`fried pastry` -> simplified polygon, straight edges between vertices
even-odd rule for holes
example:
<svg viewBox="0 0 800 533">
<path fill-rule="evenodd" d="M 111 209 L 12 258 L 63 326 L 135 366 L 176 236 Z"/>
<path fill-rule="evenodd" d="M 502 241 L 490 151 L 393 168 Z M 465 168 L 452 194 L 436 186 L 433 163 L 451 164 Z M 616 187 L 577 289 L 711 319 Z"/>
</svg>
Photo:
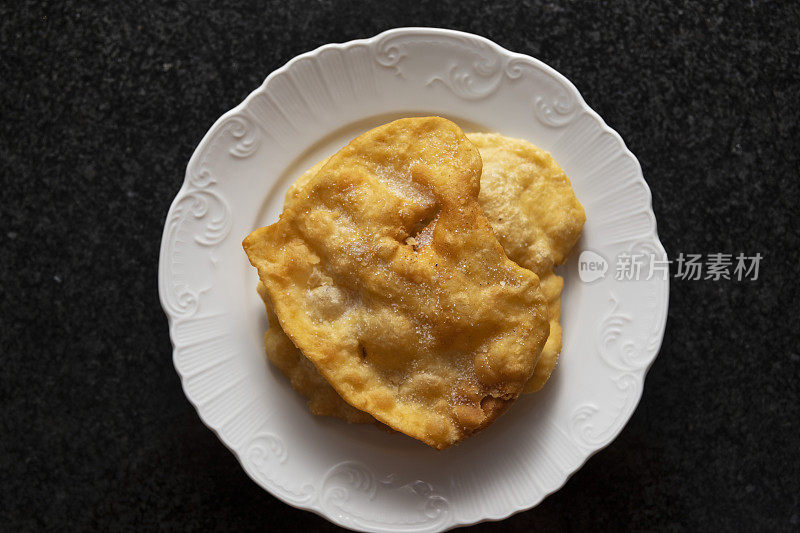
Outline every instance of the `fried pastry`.
<svg viewBox="0 0 800 533">
<path fill-rule="evenodd" d="M 514 186 L 539 180 L 538 191 L 546 197 L 558 196 L 554 202 L 561 218 L 561 243 L 566 239 L 570 242 L 559 245 L 560 261 L 569 253 L 570 243 L 578 239 L 585 217 L 584 213 L 563 173 L 551 157 L 526 141 L 490 134 L 473 133 L 466 136 L 480 148 L 483 164 L 479 201 L 492 218 L 490 222 L 497 233 L 502 227 L 500 223 L 505 214 L 506 220 L 524 220 L 526 224 L 539 227 L 532 229 L 530 233 L 544 232 L 534 210 L 524 212 L 526 204 L 515 205 Z M 526 384 L 524 392 L 531 393 L 541 389 L 553 371 L 562 346 L 562 329 L 560 323 L 560 298 L 564 279 L 554 273 L 553 265 L 557 262 L 547 236 L 531 239 L 539 246 L 534 246 L 532 251 L 513 242 L 515 238 L 522 238 L 525 232 L 516 230 L 512 225 L 511 230 L 502 234 L 508 256 L 520 264 L 529 266 L 540 278 L 540 286 L 547 302 L 550 328 L 548 337 L 532 376 Z M 333 416 L 355 423 L 376 422 L 371 416 L 354 408 L 341 399 L 335 391 L 284 334 L 267 303 L 270 325 L 266 345 L 267 356 L 287 375 L 296 390 L 307 398 L 312 413 Z M 286 194 L 285 206 L 291 205 L 306 182 L 315 176 L 328 159 L 316 164 L 300 176 Z M 559 240 L 559 231 L 551 231 L 555 241 Z M 501 201 L 494 201 L 495 194 L 501 197 Z"/>
<path fill-rule="evenodd" d="M 390 426 L 437 448 L 445 448 L 487 426 L 518 396 L 532 373 L 549 331 L 546 303 L 535 274 L 507 259 L 478 203 L 481 160 L 477 149 L 454 123 L 438 117 L 402 119 L 368 131 L 330 158 L 296 193 L 276 224 L 254 231 L 242 242 L 251 262 L 257 269 L 283 331 L 346 402 Z"/>
<path fill-rule="evenodd" d="M 517 263 L 535 272 L 543 272 L 564 262 L 580 236 L 585 220 L 585 211 L 575 196 L 568 178 L 549 153 L 524 140 L 511 138 L 494 133 L 472 133 L 467 136 L 479 150 L 483 161 L 480 196 L 480 203 L 507 255 Z"/>
<path fill-rule="evenodd" d="M 540 277 L 542 290 L 547 300 L 550 318 L 550 334 L 533 376 L 526 385 L 525 392 L 534 392 L 541 389 L 554 369 L 562 343 L 562 332 L 560 324 L 560 297 L 564 280 L 555 274 L 554 267 L 563 263 L 580 236 L 585 220 L 585 211 L 575 196 L 568 178 L 549 153 L 524 140 L 511 138 L 494 133 L 472 133 L 467 136 L 479 149 L 483 162 L 479 201 L 508 257 L 520 265 L 533 271 Z"/>
<path fill-rule="evenodd" d="M 548 153 L 524 140 L 509 138 L 498 134 L 472 133 L 466 136 L 480 149 L 483 165 L 479 201 L 509 258 L 535 272 L 540 278 L 541 288 L 548 304 L 550 333 L 532 377 L 525 386 L 524 393 L 539 391 L 552 373 L 562 346 L 562 329 L 560 323 L 560 297 L 563 287 L 563 278 L 555 274 L 554 267 L 563 262 L 579 237 L 585 220 L 584 209 L 578 201 L 564 172 Z M 285 203 L 291 206 L 303 184 L 315 175 L 327 160 L 318 163 L 301 175 L 287 193 Z"/>
<path fill-rule="evenodd" d="M 563 287 L 563 279 L 551 269 L 540 278 L 540 286 L 547 303 L 550 329 L 548 337 L 532 376 L 525 385 L 523 393 L 531 393 L 540 390 L 549 378 L 555 368 L 562 346 L 562 329 L 560 321 L 561 307 L 561 294 Z"/>
<path fill-rule="evenodd" d="M 293 388 L 307 399 L 309 409 L 314 415 L 330 416 L 342 419 L 350 423 L 370 423 L 376 421 L 372 416 L 353 407 L 342 399 L 329 383 L 324 379 L 314 366 L 296 347 L 283 331 L 273 310 L 264 284 L 258 283 L 258 292 L 265 304 L 269 327 L 265 335 L 265 351 L 269 360 L 288 378 Z"/>
</svg>

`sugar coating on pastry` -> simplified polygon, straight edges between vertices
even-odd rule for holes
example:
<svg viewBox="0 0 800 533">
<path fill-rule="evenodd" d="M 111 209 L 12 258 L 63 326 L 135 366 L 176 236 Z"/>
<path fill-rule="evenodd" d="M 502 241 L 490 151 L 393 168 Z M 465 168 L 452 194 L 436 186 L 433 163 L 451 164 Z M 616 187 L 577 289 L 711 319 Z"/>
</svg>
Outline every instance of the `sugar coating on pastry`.
<svg viewBox="0 0 800 533">
<path fill-rule="evenodd" d="M 549 154 L 525 140 L 510 138 L 494 133 L 471 133 L 466 136 L 478 147 L 483 163 L 479 201 L 508 257 L 519 264 L 533 271 L 540 277 L 541 287 L 547 301 L 550 326 L 550 333 L 533 375 L 525 387 L 524 392 L 535 392 L 542 388 L 554 369 L 562 346 L 562 329 L 560 323 L 560 298 L 563 287 L 563 279 L 555 273 L 554 268 L 565 260 L 580 236 L 585 219 L 585 212 L 575 195 L 568 178 L 561 168 Z M 294 201 L 298 190 L 325 164 L 324 160 L 305 172 L 287 192 L 286 205 Z"/>
<path fill-rule="evenodd" d="M 321 375 L 310 361 L 300 351 L 283 331 L 273 310 L 264 285 L 259 283 L 257 289 L 265 304 L 269 327 L 265 335 L 265 352 L 268 358 L 289 380 L 293 388 L 306 398 L 309 409 L 314 415 L 330 416 L 342 419 L 350 423 L 371 423 L 376 421 L 372 416 L 353 407 L 344 401 L 326 380 Z"/>
<path fill-rule="evenodd" d="M 507 259 L 478 203 L 481 159 L 477 149 L 454 123 L 438 117 L 401 119 L 362 134 L 332 157 L 296 193 L 276 224 L 254 231 L 242 242 L 251 262 L 257 268 L 283 331 L 346 402 L 391 427 L 438 448 L 445 448 L 487 426 L 509 406 L 531 376 L 549 331 L 546 303 L 536 275 Z"/>
<path fill-rule="evenodd" d="M 581 229 L 585 215 L 571 188 L 563 187 L 564 179 L 560 171 L 543 173 L 541 169 L 551 167 L 555 162 L 543 165 L 536 161 L 547 160 L 548 155 L 542 156 L 540 150 L 526 141 L 504 137 L 497 134 L 467 134 L 468 138 L 477 142 L 481 153 L 483 164 L 480 203 L 494 215 L 495 223 L 502 217 L 502 213 L 515 211 L 514 205 L 498 207 L 499 202 L 493 201 L 492 195 L 504 190 L 501 186 L 485 187 L 483 181 L 513 180 L 531 182 L 533 178 L 519 177 L 522 171 L 540 174 L 541 183 L 539 189 L 552 197 L 554 188 L 567 206 L 560 215 L 570 220 L 567 226 Z M 314 414 L 325 414 L 342 418 L 350 422 L 375 422 L 372 417 L 355 409 L 340 398 L 333 388 L 319 374 L 313 364 L 302 364 L 292 359 L 304 357 L 283 333 L 278 323 L 270 321 L 270 327 L 275 337 L 285 339 L 284 343 L 266 343 L 267 356 L 275 362 L 277 356 L 271 353 L 273 346 L 286 346 L 280 356 L 284 366 L 278 365 L 290 379 L 295 389 L 308 398 L 310 408 Z M 542 388 L 554 369 L 562 346 L 562 328 L 560 322 L 560 298 L 563 287 L 563 278 L 555 274 L 553 252 L 548 250 L 534 256 L 550 258 L 544 261 L 528 261 L 525 256 L 526 247 L 507 243 L 516 236 L 523 235 L 522 231 L 511 231 L 506 236 L 506 248 L 517 251 L 511 258 L 519 263 L 528 264 L 540 278 L 540 286 L 547 303 L 550 328 L 548 337 L 532 376 L 526 384 L 524 392 L 535 392 Z M 306 182 L 314 176 L 328 160 L 324 159 L 304 172 L 286 193 L 285 205 L 291 205 Z M 538 225 L 539 221 L 532 210 L 525 215 L 512 215 L 511 221 L 523 219 L 528 224 Z M 507 163 L 514 157 L 528 160 L 527 165 L 511 165 Z M 514 195 L 506 195 L 506 202 L 513 205 Z M 303 387 L 302 383 L 313 383 L 311 387 Z M 570 240 L 578 240 L 572 235 Z"/>
<path fill-rule="evenodd" d="M 533 271 L 540 277 L 543 291 L 547 299 L 550 318 L 550 336 L 543 350 L 534 375 L 525 387 L 525 393 L 540 390 L 553 371 L 562 345 L 562 331 L 560 323 L 560 298 L 564 280 L 554 273 L 554 268 L 564 262 L 580 236 L 586 219 L 584 208 L 576 198 L 569 179 L 550 154 L 525 140 L 511 138 L 495 133 L 472 133 L 467 136 L 479 149 L 483 162 L 479 201 L 508 257 L 520 265 Z"/>
</svg>

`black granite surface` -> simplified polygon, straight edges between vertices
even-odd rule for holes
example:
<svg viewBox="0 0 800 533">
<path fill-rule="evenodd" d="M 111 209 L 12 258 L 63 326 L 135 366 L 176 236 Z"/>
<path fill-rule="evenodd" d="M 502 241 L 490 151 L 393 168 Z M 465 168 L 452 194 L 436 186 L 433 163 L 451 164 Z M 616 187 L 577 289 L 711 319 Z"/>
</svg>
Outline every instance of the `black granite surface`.
<svg viewBox="0 0 800 533">
<path fill-rule="evenodd" d="M 158 303 L 156 269 L 162 225 L 192 151 L 211 124 L 293 56 L 327 43 L 367 37 L 391 27 L 421 25 L 448 27 L 481 34 L 509 49 L 538 57 L 567 76 L 638 157 L 651 190 L 661 238 L 671 257 L 681 252 L 760 252 L 764 257 L 758 282 L 673 281 L 669 317 L 661 354 L 649 374 L 641 404 L 622 435 L 534 510 L 474 528 L 481 531 L 640 530 L 797 530 L 800 523 L 800 448 L 798 242 L 800 79 L 800 10 L 796 2 L 621 2 L 433 1 L 367 5 L 352 1 L 271 2 L 3 2 L 0 6 L 0 167 L 2 179 L 0 270 L 0 530 L 85 529 L 255 530 L 290 527 L 315 530 L 335 530 L 326 520 L 284 505 L 249 481 L 231 454 L 201 422 L 185 398 L 173 368 L 166 320 Z"/>
</svg>

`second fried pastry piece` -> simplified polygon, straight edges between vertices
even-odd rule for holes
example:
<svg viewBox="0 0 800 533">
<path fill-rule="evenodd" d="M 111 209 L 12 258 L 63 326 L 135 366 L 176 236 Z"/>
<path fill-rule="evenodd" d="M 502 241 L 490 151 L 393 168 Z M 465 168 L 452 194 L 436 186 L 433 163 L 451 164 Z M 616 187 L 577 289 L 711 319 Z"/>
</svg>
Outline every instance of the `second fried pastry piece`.
<svg viewBox="0 0 800 533">
<path fill-rule="evenodd" d="M 579 238 L 586 218 L 583 207 L 576 198 L 569 179 L 549 153 L 524 140 L 506 137 L 495 133 L 472 133 L 467 136 L 479 149 L 483 162 L 481 181 L 480 204 L 509 258 L 540 276 L 542 290 L 547 300 L 550 319 L 550 334 L 533 376 L 526 385 L 525 392 L 534 392 L 542 388 L 555 367 L 562 343 L 562 331 L 560 323 L 560 298 L 564 280 L 555 274 L 554 267 L 563 263 Z"/>
</svg>

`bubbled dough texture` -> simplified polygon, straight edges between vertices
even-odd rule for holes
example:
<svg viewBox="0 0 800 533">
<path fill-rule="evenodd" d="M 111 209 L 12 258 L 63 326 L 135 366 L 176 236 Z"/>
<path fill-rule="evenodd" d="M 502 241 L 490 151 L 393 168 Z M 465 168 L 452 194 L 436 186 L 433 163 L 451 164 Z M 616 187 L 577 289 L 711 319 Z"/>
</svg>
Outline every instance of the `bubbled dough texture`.
<svg viewBox="0 0 800 533">
<path fill-rule="evenodd" d="M 585 220 L 584 210 L 575 196 L 567 177 L 551 156 L 528 142 L 495 134 L 471 133 L 466 136 L 479 148 L 483 164 L 479 201 L 509 257 L 516 262 L 533 270 L 540 278 L 541 289 L 547 301 L 550 326 L 550 332 L 532 376 L 525 385 L 524 393 L 540 391 L 554 369 L 562 346 L 562 328 L 560 324 L 561 296 L 564 279 L 554 273 L 557 253 L 562 262 L 579 237 Z M 271 318 L 266 345 L 267 356 L 287 375 L 295 389 L 308 399 L 309 407 L 313 414 L 334 416 L 352 423 L 370 423 L 376 421 L 371 416 L 352 407 L 343 400 L 285 335 L 277 322 Z M 555 212 L 544 222 L 537 217 L 537 211 L 526 209 L 535 202 L 519 202 L 527 197 L 519 192 L 537 181 L 536 193 L 549 198 L 548 203 Z M 316 164 L 301 175 L 286 194 L 285 205 L 291 205 L 302 186 L 322 168 L 327 159 Z M 521 221 L 530 227 L 516 230 L 517 221 Z M 511 242 L 516 239 L 521 244 L 526 239 L 534 245 L 525 246 Z M 267 302 L 268 316 L 274 316 Z M 512 222 L 501 225 L 503 218 Z M 501 199 L 495 202 L 494 195 Z"/>
<path fill-rule="evenodd" d="M 311 412 L 316 415 L 337 417 L 351 423 L 368 423 L 375 422 L 374 418 L 370 415 L 353 407 L 344 401 L 326 380 L 321 375 L 314 366 L 296 347 L 283 331 L 273 310 L 264 285 L 259 283 L 258 292 L 265 304 L 269 326 L 265 336 L 265 350 L 268 358 L 289 380 L 293 388 L 308 399 L 308 406 Z"/>
<path fill-rule="evenodd" d="M 483 162 L 479 201 L 508 257 L 520 265 L 533 271 L 540 277 L 542 290 L 547 300 L 550 319 L 550 334 L 533 376 L 525 386 L 525 392 L 533 392 L 541 389 L 553 371 L 562 345 L 562 329 L 560 323 L 560 297 L 563 287 L 563 279 L 555 274 L 554 268 L 564 262 L 580 236 L 585 220 L 585 211 L 575 196 L 568 177 L 549 153 L 524 140 L 510 138 L 494 133 L 472 133 L 467 136 L 479 149 Z"/>
<path fill-rule="evenodd" d="M 286 208 L 277 224 L 254 231 L 243 243 L 252 264 L 257 268 L 285 333 L 347 402 L 392 427 L 437 448 L 444 448 L 487 426 L 518 396 L 532 373 L 549 331 L 546 306 L 536 275 L 507 259 L 477 201 L 482 163 L 477 149 L 452 122 L 436 117 L 402 119 L 369 131 L 338 152 L 298 191 L 294 203 Z"/>
<path fill-rule="evenodd" d="M 533 392 L 542 388 L 554 369 L 562 344 L 562 329 L 560 323 L 560 298 L 564 279 L 554 273 L 553 268 L 557 261 L 563 261 L 579 237 L 585 218 L 582 206 L 578 203 L 567 177 L 550 155 L 526 141 L 504 137 L 498 134 L 478 134 L 466 135 L 479 148 L 483 163 L 479 201 L 510 258 L 523 266 L 527 266 L 540 276 L 541 289 L 547 301 L 550 325 L 550 332 L 532 377 L 526 384 L 524 392 Z M 361 413 L 342 400 L 330 385 L 320 377 L 315 367 L 306 361 L 302 354 L 276 325 L 270 322 L 271 335 L 277 340 L 265 347 L 268 355 L 274 363 L 273 346 L 281 346 L 280 358 L 284 366 L 278 365 L 294 384 L 308 382 L 314 386 L 295 385 L 295 389 L 308 398 L 311 411 L 316 414 L 328 414 L 353 422 L 374 422 L 371 416 L 354 416 L 350 411 Z M 285 204 L 290 206 L 302 186 L 319 171 L 327 160 L 323 160 L 306 171 L 287 192 Z M 535 190 L 536 194 L 546 197 L 551 209 L 545 221 L 536 215 L 540 212 L 529 208 L 537 204 L 521 191 L 526 188 Z M 516 228 L 520 220 L 527 228 Z M 533 245 L 523 246 L 526 241 Z M 510 223 L 503 224 L 503 218 Z"/>
</svg>

